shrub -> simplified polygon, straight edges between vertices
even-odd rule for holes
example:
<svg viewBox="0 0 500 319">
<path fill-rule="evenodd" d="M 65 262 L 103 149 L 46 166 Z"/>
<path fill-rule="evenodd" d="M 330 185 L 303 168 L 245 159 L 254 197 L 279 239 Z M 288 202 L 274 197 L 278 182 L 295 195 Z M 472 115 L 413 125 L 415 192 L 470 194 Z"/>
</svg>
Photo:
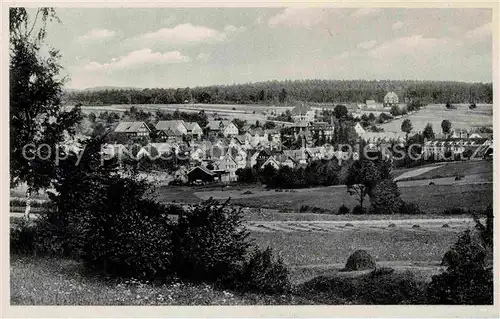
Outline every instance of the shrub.
<svg viewBox="0 0 500 319">
<path fill-rule="evenodd" d="M 364 250 L 357 250 L 350 256 L 349 257 L 346 263 L 345 270 L 350 271 L 370 269 L 372 269 L 376 268 L 376 264 L 374 259 L 373 258 L 369 253 Z"/>
<path fill-rule="evenodd" d="M 338 214 L 340 215 L 349 214 L 350 211 L 349 208 L 344 205 L 342 205 L 338 210 Z"/>
<path fill-rule="evenodd" d="M 411 202 L 402 202 L 399 213 L 402 214 L 415 215 L 424 214 L 424 212 L 420 210 L 418 204 Z"/>
<path fill-rule="evenodd" d="M 171 250 L 171 222 L 166 212 L 167 208 L 149 198 L 150 185 L 133 177 L 123 177 L 115 173 L 114 166 L 100 165 L 100 141 L 91 140 L 78 163 L 75 155 L 60 163 L 54 184 L 57 194 L 48 194 L 55 206 L 40 222 L 41 230 L 40 240 L 44 248 L 55 253 L 72 256 L 82 260 L 88 268 L 104 274 L 139 278 L 164 278 L 170 274 Z"/>
<path fill-rule="evenodd" d="M 471 213 L 467 210 L 462 208 L 457 207 L 453 207 L 455 208 L 447 209 L 444 212 L 443 210 L 443 214 L 448 215 L 466 215 Z"/>
<path fill-rule="evenodd" d="M 280 258 L 274 259 L 272 249 L 269 247 L 262 251 L 256 247 L 250 253 L 233 282 L 237 290 L 246 292 L 248 291 L 269 294 L 280 294 L 288 292 L 291 288 L 291 285 L 288 278 L 289 272 L 286 266 Z"/>
<path fill-rule="evenodd" d="M 396 224 L 392 223 L 391 224 L 390 223 L 388 227 L 392 228 L 396 227 Z"/>
<path fill-rule="evenodd" d="M 359 205 L 358 205 L 354 207 L 352 211 L 352 214 L 358 215 L 367 214 L 367 210 L 363 207 L 362 207 Z"/>
<path fill-rule="evenodd" d="M 427 296 L 429 304 L 455 304 L 466 305 L 493 304 L 493 274 L 492 267 L 487 267 L 485 261 L 486 251 L 482 244 L 480 239 L 472 237 L 471 233 L 468 229 L 458 240 L 456 244 L 445 255 L 442 261 L 448 265 L 447 270 L 441 274 L 433 276 L 432 280 L 427 289 Z"/>
<path fill-rule="evenodd" d="M 413 229 L 420 228 L 420 225 L 416 224 L 412 226 Z"/>
<path fill-rule="evenodd" d="M 37 228 L 35 222 L 31 221 L 28 221 L 24 219 L 21 219 L 15 223 L 11 223 L 10 232 L 10 254 L 31 254 L 35 252 L 35 244 L 37 235 L 36 232 Z"/>
<path fill-rule="evenodd" d="M 445 223 L 445 224 L 442 225 L 442 228 L 449 228 L 450 226 L 449 225 Z"/>
<path fill-rule="evenodd" d="M 232 278 L 237 265 L 243 263 L 246 251 L 249 246 L 247 239 L 249 233 L 244 226 L 241 209 L 231 209 L 227 208 L 228 201 L 221 203 L 212 199 L 210 199 L 189 210 L 179 210 L 178 223 L 174 228 L 173 241 L 173 264 L 177 274 L 183 278 L 194 281 L 204 281 L 213 282 L 224 281 L 228 278 Z"/>
<path fill-rule="evenodd" d="M 370 304 L 375 305 L 414 304 L 425 304 L 425 283 L 417 281 L 413 273 L 408 271 L 401 273 L 392 272 L 385 268 L 362 275 L 354 277 L 342 276 L 323 276 L 317 277 L 304 284 L 299 286 L 298 291 L 306 298 L 321 304 L 341 304 L 350 303 L 362 305 Z"/>
</svg>

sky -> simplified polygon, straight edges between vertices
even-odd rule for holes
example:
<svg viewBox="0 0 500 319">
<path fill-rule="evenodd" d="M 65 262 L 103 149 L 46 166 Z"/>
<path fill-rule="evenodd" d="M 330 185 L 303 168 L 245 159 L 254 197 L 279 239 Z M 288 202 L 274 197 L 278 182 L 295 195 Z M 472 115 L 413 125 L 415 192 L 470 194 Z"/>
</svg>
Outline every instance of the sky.
<svg viewBox="0 0 500 319">
<path fill-rule="evenodd" d="M 100 86 L 112 86 L 148 88 L 186 87 L 292 79 L 387 79 L 448 80 L 474 82 L 492 82 L 492 13 L 490 9 L 335 8 L 102 8 L 96 9 L 58 8 L 57 13 L 61 22 L 48 25 L 46 43 L 60 51 L 62 64 L 69 79 L 66 87 L 77 89 Z"/>
</svg>

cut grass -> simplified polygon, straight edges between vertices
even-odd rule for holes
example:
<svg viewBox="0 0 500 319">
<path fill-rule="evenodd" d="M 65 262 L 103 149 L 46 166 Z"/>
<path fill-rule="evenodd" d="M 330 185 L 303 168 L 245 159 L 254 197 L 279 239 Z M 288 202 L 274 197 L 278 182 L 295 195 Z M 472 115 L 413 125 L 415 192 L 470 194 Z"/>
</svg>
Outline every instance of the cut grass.
<svg viewBox="0 0 500 319">
<path fill-rule="evenodd" d="M 344 264 L 349 256 L 357 249 L 364 249 L 378 261 L 395 261 L 434 262 L 439 264 L 444 254 L 457 239 L 458 234 L 441 228 L 433 230 L 418 230 L 394 228 L 389 231 L 385 230 L 347 228 L 338 232 L 288 232 L 252 233 L 251 238 L 261 247 L 271 246 L 283 259 L 285 263 L 291 266 L 322 265 Z"/>
</svg>

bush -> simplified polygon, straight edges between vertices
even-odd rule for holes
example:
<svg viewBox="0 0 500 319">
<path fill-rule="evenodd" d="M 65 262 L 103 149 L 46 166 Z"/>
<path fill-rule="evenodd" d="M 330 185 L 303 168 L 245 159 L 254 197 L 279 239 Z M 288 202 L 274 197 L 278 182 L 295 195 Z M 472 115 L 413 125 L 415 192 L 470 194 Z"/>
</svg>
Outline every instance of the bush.
<svg viewBox="0 0 500 319">
<path fill-rule="evenodd" d="M 418 204 L 411 202 L 402 202 L 399 213 L 401 214 L 414 215 L 424 214 L 424 212 L 420 210 Z"/>
<path fill-rule="evenodd" d="M 37 231 L 36 224 L 32 221 L 28 221 L 23 218 L 16 222 L 11 224 L 10 231 L 10 254 L 31 254 L 35 252 L 35 244 L 37 235 Z"/>
<path fill-rule="evenodd" d="M 449 252 L 446 253 L 442 262 L 448 265 L 447 270 L 441 274 L 433 276 L 432 280 L 427 289 L 427 296 L 429 304 L 449 304 L 472 305 L 489 305 L 493 304 L 493 274 L 492 267 L 486 267 L 485 258 L 487 253 L 479 238 L 474 238 L 468 229 L 459 239 Z"/>
<path fill-rule="evenodd" d="M 352 214 L 358 215 L 367 214 L 367 210 L 363 207 L 362 207 L 359 205 L 358 205 L 354 207 L 352 211 Z"/>
<path fill-rule="evenodd" d="M 385 179 L 376 184 L 376 185 L 370 192 L 370 200 L 371 204 L 370 211 L 375 214 L 394 214 L 399 212 L 403 202 L 400 197 L 400 192 L 396 183 L 389 179 Z"/>
<path fill-rule="evenodd" d="M 249 233 L 244 226 L 241 209 L 230 209 L 226 207 L 228 202 L 220 203 L 212 198 L 194 207 L 191 211 L 183 210 L 179 211 L 178 224 L 174 227 L 173 244 L 173 264 L 177 274 L 183 278 L 194 281 L 223 282 L 229 278 L 233 278 L 237 265 L 243 263 L 246 251 L 249 246 L 247 239 Z"/>
<path fill-rule="evenodd" d="M 462 208 L 457 207 L 453 207 L 455 208 L 447 209 L 444 211 L 443 212 L 444 215 L 466 215 L 470 214 L 470 211 L 467 210 Z"/>
<path fill-rule="evenodd" d="M 340 215 L 349 214 L 350 212 L 349 208 L 344 205 L 343 205 L 338 209 L 338 213 L 336 213 Z"/>
<path fill-rule="evenodd" d="M 346 263 L 345 270 L 350 271 L 370 269 L 372 269 L 376 268 L 376 265 L 375 261 L 371 255 L 364 250 L 357 250 L 350 256 L 349 257 Z"/>
<path fill-rule="evenodd" d="M 237 290 L 245 292 L 249 291 L 270 294 L 282 294 L 290 291 L 291 285 L 288 278 L 289 272 L 281 258 L 274 260 L 272 251 L 269 247 L 263 251 L 262 251 L 257 248 L 254 248 L 240 270 L 233 282 Z"/>
<path fill-rule="evenodd" d="M 317 277 L 302 285 L 298 289 L 301 295 L 320 304 L 335 304 L 384 305 L 407 304 L 425 304 L 425 283 L 417 281 L 413 273 L 407 271 L 403 273 L 392 272 L 384 268 L 363 275 L 354 277 L 342 276 L 323 276 Z"/>
</svg>

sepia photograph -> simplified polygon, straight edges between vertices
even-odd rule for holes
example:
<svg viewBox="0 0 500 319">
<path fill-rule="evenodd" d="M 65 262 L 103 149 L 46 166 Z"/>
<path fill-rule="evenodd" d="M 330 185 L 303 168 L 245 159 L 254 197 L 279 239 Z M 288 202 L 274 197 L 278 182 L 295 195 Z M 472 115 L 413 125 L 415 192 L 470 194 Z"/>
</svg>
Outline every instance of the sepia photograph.
<svg viewBox="0 0 500 319">
<path fill-rule="evenodd" d="M 10 201 L 8 259 L 10 306 L 166 306 L 335 305 L 494 305 L 494 111 L 494 12 L 493 6 L 408 8 L 384 7 L 137 7 L 10 6 L 2 8 L 8 15 L 8 31 L 4 27 L 9 69 L 3 67 L 8 88 Z"/>
</svg>

